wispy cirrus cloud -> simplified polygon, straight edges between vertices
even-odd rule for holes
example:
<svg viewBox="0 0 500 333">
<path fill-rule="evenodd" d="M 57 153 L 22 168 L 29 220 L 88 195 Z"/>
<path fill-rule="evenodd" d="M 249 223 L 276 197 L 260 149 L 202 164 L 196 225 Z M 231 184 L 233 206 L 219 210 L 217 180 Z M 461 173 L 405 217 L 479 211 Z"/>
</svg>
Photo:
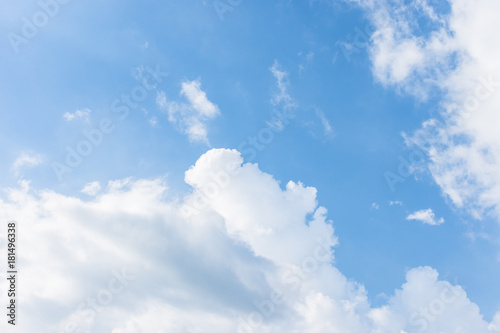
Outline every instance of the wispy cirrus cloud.
<svg viewBox="0 0 500 333">
<path fill-rule="evenodd" d="M 41 164 L 43 161 L 43 156 L 39 154 L 31 154 L 26 152 L 22 152 L 16 159 L 12 165 L 11 168 L 12 172 L 17 176 L 19 176 L 21 172 L 22 169 L 28 167 L 26 168 L 34 167 Z"/>
<path fill-rule="evenodd" d="M 329 137 L 334 136 L 335 133 L 334 133 L 332 125 L 331 126 L 330 122 L 325 115 L 323 111 L 319 110 L 317 110 L 316 113 L 318 117 L 319 117 L 324 130 L 324 134 Z"/>
<path fill-rule="evenodd" d="M 77 110 L 73 113 L 67 112 L 63 114 L 63 118 L 67 121 L 69 122 L 71 121 L 80 119 L 86 122 L 90 122 L 90 118 L 91 110 L 90 110 L 86 108 L 85 109 L 79 110 Z"/>
<path fill-rule="evenodd" d="M 191 142 L 203 143 L 209 145 L 207 125 L 208 121 L 220 115 L 220 111 L 217 105 L 213 103 L 208 99 L 206 94 L 201 88 L 201 80 L 194 80 L 192 81 L 184 81 L 181 85 L 180 95 L 185 98 L 188 102 L 169 101 L 164 91 L 158 92 L 156 102 L 157 106 L 162 110 L 166 111 L 168 115 L 168 120 L 176 125 L 182 133 L 186 134 Z"/>
<path fill-rule="evenodd" d="M 289 74 L 286 70 L 285 71 L 276 59 L 270 69 L 272 73 L 276 80 L 276 91 L 273 95 L 271 101 L 272 105 L 277 105 L 283 102 L 283 106 L 287 108 L 291 108 L 296 106 L 295 100 L 289 95 L 288 90 L 289 86 L 289 82 L 288 78 Z"/>
</svg>

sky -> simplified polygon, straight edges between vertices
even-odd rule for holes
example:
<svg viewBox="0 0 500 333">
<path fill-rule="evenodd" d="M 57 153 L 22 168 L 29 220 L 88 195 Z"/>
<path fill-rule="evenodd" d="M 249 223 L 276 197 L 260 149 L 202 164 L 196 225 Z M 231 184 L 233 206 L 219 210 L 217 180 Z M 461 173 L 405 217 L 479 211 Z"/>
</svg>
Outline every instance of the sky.
<svg viewBox="0 0 500 333">
<path fill-rule="evenodd" d="M 0 252 L 7 253 L 7 223 L 17 223 L 17 315 L 15 327 L 2 314 L 2 332 L 115 332 L 232 332 L 467 333 L 500 332 L 500 63 L 499 24 L 500 2 L 492 0 L 300 0 L 249 1 L 245 0 L 123 1 L 31 0 L 3 3 L 0 13 L 0 154 Z M 0 300 L 3 309 L 9 304 L 6 259 L 0 265 Z"/>
</svg>

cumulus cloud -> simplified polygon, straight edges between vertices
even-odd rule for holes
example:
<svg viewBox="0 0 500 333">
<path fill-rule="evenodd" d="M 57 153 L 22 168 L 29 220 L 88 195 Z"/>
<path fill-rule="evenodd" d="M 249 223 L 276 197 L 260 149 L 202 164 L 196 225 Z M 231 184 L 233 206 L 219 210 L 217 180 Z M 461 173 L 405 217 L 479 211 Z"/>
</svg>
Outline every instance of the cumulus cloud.
<svg viewBox="0 0 500 333">
<path fill-rule="evenodd" d="M 379 308 L 372 310 L 369 315 L 374 322 L 377 328 L 374 332 L 409 332 L 491 332 L 488 328 L 488 323 L 483 321 L 478 306 L 469 300 L 464 290 L 459 286 L 453 285 L 446 281 L 439 281 L 437 271 L 429 267 L 418 267 L 407 272 L 405 284 L 389 299 L 388 304 Z"/>
<path fill-rule="evenodd" d="M 489 326 L 489 329 L 492 331 L 500 331 L 500 312 L 498 312 L 494 317 L 493 321 L 492 322 Z"/>
<path fill-rule="evenodd" d="M 430 161 L 429 168 L 435 181 L 456 206 L 468 212 L 477 218 L 490 214 L 500 220 L 500 133 L 498 130 L 500 102 L 500 45 L 492 42 L 500 28 L 497 14 L 500 10 L 500 2 L 486 0 L 472 1 L 461 0 L 445 1 L 440 5 L 424 0 L 410 2 L 358 0 L 354 1 L 366 9 L 374 28 L 369 49 L 376 79 L 383 84 L 412 94 L 425 101 L 430 91 L 441 91 L 440 115 L 424 122 L 419 130 L 405 137 L 408 144 L 417 144 L 428 153 Z"/>
<path fill-rule="evenodd" d="M 420 221 L 425 224 L 434 225 L 439 225 L 443 223 L 444 223 L 444 218 L 435 219 L 435 213 L 429 208 L 430 209 L 416 211 L 416 212 L 409 214 L 406 219 L 409 220 L 415 220 Z"/>
<path fill-rule="evenodd" d="M 43 157 L 39 154 L 31 154 L 24 152 L 22 152 L 14 162 L 12 165 L 11 169 L 17 177 L 20 173 L 22 168 L 29 167 L 34 167 L 42 163 L 43 161 Z"/>
<path fill-rule="evenodd" d="M 208 99 L 205 92 L 201 90 L 201 84 L 200 80 L 195 80 L 191 81 L 182 81 L 180 95 L 186 98 L 188 103 L 172 101 L 168 101 L 165 93 L 161 91 L 158 93 L 156 101 L 158 107 L 167 112 L 169 121 L 177 125 L 182 133 L 187 134 L 190 142 L 200 142 L 209 145 L 207 126 L 207 122 L 220 114 L 219 108 Z"/>
<path fill-rule="evenodd" d="M 85 108 L 85 109 L 75 111 L 74 113 L 67 112 L 63 114 L 63 118 L 67 121 L 72 121 L 77 119 L 81 119 L 85 121 L 85 122 L 89 122 L 91 110 Z"/>
<path fill-rule="evenodd" d="M 22 265 L 19 300 L 24 312 L 17 327 L 19 332 L 69 332 L 73 329 L 89 332 L 131 333 L 136 332 L 348 332 L 362 333 L 439 332 L 466 332 L 485 333 L 498 332 L 498 316 L 490 323 L 483 321 L 478 306 L 470 301 L 462 288 L 440 280 L 436 271 L 427 267 L 414 268 L 407 273 L 406 283 L 381 307 L 371 307 L 363 285 L 349 279 L 334 266 L 333 246 L 338 245 L 332 222 L 328 220 L 326 209 L 318 205 L 315 189 L 296 182 L 289 182 L 282 188 L 277 180 L 259 169 L 256 164 L 244 163 L 238 151 L 219 149 L 207 152 L 186 172 L 185 180 L 194 190 L 181 200 L 171 193 L 163 179 L 123 179 L 110 181 L 100 194 L 84 200 L 47 190 L 37 190 L 24 181 L 16 188 L 6 189 L 6 197 L 0 201 L 0 220 L 18 220 L 19 234 L 24 245 L 17 256 Z M 5 290 L 7 279 L 1 278 L 0 290 Z"/>
</svg>

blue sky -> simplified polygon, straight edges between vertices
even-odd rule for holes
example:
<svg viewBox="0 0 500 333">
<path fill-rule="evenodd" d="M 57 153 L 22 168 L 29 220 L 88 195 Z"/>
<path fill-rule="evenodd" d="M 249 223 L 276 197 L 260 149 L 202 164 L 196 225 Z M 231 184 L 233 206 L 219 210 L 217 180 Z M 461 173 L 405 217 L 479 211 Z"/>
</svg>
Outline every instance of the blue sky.
<svg viewBox="0 0 500 333">
<path fill-rule="evenodd" d="M 485 0 L 472 7 L 468 1 L 349 1 L 331 0 L 250 2 L 229 0 L 60 2 L 53 0 L 46 19 L 29 38 L 25 26 L 45 14 L 36 0 L 7 5 L 0 17 L 2 61 L 0 142 L 3 219 L 21 220 L 21 230 L 43 248 L 42 231 L 51 229 L 49 216 L 55 216 L 62 229 L 71 227 L 63 222 L 74 217 L 80 227 L 117 242 L 113 231 L 125 228 L 115 221 L 117 215 L 139 228 L 144 213 L 164 209 L 174 211 L 204 191 L 209 171 L 216 172 L 220 161 L 237 158 L 235 151 L 217 154 L 222 149 L 237 149 L 246 163 L 256 163 L 258 167 L 241 167 L 243 176 L 236 176 L 227 190 L 224 185 L 202 213 L 187 219 L 216 226 L 223 235 L 201 241 L 198 235 L 178 244 L 177 258 L 164 260 L 152 244 L 150 253 L 159 255 L 151 271 L 176 267 L 187 252 L 203 256 L 203 249 L 222 236 L 224 244 L 237 241 L 238 265 L 258 268 L 268 284 L 235 273 L 236 291 L 231 296 L 216 288 L 227 263 L 205 258 L 206 267 L 184 269 L 186 275 L 212 276 L 202 286 L 214 291 L 207 297 L 194 279 L 178 286 L 204 315 L 189 327 L 189 312 L 168 297 L 152 296 L 151 326 L 120 326 L 119 318 L 140 318 L 140 313 L 121 298 L 104 309 L 117 311 L 107 321 L 97 315 L 88 328 L 94 331 L 139 332 L 162 328 L 163 333 L 208 326 L 215 331 L 230 331 L 232 320 L 251 313 L 244 301 L 238 310 L 230 303 L 247 292 L 255 299 L 273 283 L 272 271 L 296 263 L 275 255 L 292 244 L 276 236 L 282 225 L 264 222 L 285 215 L 286 206 L 271 194 L 279 184 L 291 212 L 303 217 L 302 225 L 309 225 L 303 244 L 316 233 L 310 225 L 320 205 L 328 210 L 323 233 L 332 225 L 337 239 L 329 266 L 347 279 L 346 290 L 363 284 L 369 310 L 359 311 L 359 327 L 331 314 L 321 327 L 320 313 L 288 327 L 304 333 L 344 328 L 346 332 L 418 332 L 408 315 L 437 298 L 429 286 L 428 300 L 415 301 L 404 294 L 431 272 L 440 272 L 435 286 L 461 286 L 467 297 L 425 323 L 425 332 L 500 332 L 500 304 L 499 197 L 500 138 L 497 134 L 499 98 L 496 82 L 499 50 L 488 38 L 497 26 L 498 5 Z M 78 317 L 78 299 L 41 292 L 26 282 L 27 318 L 40 302 L 53 302 L 58 311 L 38 323 L 55 332 L 65 332 L 61 325 Z M 336 281 L 325 272 L 319 287 L 301 286 L 304 305 L 315 291 L 339 301 L 327 288 Z M 169 243 L 168 229 L 151 227 L 141 240 L 144 244 Z M 92 293 L 99 289 L 91 274 L 66 282 Z M 132 212 L 120 204 L 137 195 L 137 202 L 157 191 L 162 192 Z M 91 149 L 74 167 L 67 165 L 68 150 Z M 165 326 L 156 312 L 162 309 L 179 319 L 179 326 Z M 36 272 L 34 246 L 25 253 L 27 269 Z M 220 304 L 221 327 L 212 322 L 211 305 Z M 262 244 L 254 234 L 261 227 L 274 235 Z M 101 225 L 87 221 L 95 210 L 111 212 L 99 217 Z M 286 310 L 263 325 L 269 329 L 289 314 Z M 453 321 L 464 311 L 473 313 L 477 304 L 479 315 Z M 111 254 L 103 256 L 100 268 L 117 261 Z M 303 184 L 297 194 L 286 186 L 290 181 Z M 191 228 L 174 227 L 180 235 L 191 235 Z M 127 291 L 128 303 L 137 296 L 139 288 Z M 379 312 L 388 307 L 392 312 L 383 321 Z M 300 313 L 300 306 L 290 301 L 289 308 Z M 81 238 L 81 253 L 90 252 Z M 93 144 L 84 133 L 95 133 Z M 62 268 L 70 258 L 58 258 Z M 467 26 L 481 38 L 470 37 Z M 287 115 L 276 123 L 277 114 Z M 154 219 L 168 219 L 161 213 Z M 314 197 L 307 188 L 316 188 Z M 298 234 L 289 239 L 301 240 Z"/>
</svg>

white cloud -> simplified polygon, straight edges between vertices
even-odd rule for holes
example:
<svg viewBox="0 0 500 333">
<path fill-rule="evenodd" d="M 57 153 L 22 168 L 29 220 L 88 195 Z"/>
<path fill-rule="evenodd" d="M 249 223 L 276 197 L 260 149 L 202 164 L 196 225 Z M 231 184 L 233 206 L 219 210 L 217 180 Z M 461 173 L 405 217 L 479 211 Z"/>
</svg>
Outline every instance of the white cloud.
<svg viewBox="0 0 500 333">
<path fill-rule="evenodd" d="M 312 62 L 314 58 L 315 54 L 313 51 L 309 51 L 306 55 L 305 53 L 305 62 L 301 64 L 299 64 L 299 74 L 303 74 L 302 73 Z M 300 52 L 297 54 L 301 57 L 303 57 L 304 56 L 302 52 Z"/>
<path fill-rule="evenodd" d="M 100 191 L 101 187 L 99 182 L 98 181 L 94 181 L 87 184 L 84 187 L 81 191 L 81 192 L 90 196 L 94 196 Z"/>
<path fill-rule="evenodd" d="M 333 129 L 329 121 L 321 110 L 317 110 L 316 112 L 321 121 L 322 125 L 323 125 L 324 133 L 325 135 L 330 136 L 334 134 Z"/>
<path fill-rule="evenodd" d="M 406 283 L 389 300 L 387 305 L 371 311 L 369 315 L 378 329 L 372 332 L 398 332 L 402 330 L 410 333 L 417 332 L 491 332 L 488 328 L 488 323 L 483 321 L 478 306 L 470 301 L 461 287 L 452 285 L 448 282 L 438 280 L 438 272 L 428 267 L 419 267 L 409 271 L 406 276 Z"/>
<path fill-rule="evenodd" d="M 198 79 L 194 81 L 186 81 L 182 83 L 181 94 L 187 98 L 193 108 L 197 111 L 199 115 L 211 119 L 215 117 L 220 114 L 218 107 L 208 100 L 206 96 L 206 93 L 201 90 L 201 83 Z"/>
<path fill-rule="evenodd" d="M 400 201 L 398 200 L 392 201 L 393 200 L 389 201 L 389 205 L 391 206 L 394 205 L 398 205 L 402 206 L 403 203 Z"/>
<path fill-rule="evenodd" d="M 238 175 L 229 178 L 223 176 L 227 165 L 240 165 L 243 161 L 239 153 L 228 150 L 210 150 L 197 161 L 196 165 L 186 172 L 185 181 L 200 193 L 208 193 L 208 206 L 212 207 L 224 218 L 228 234 L 251 245 L 256 254 L 278 262 L 297 263 L 314 250 L 318 238 L 334 234 L 332 228 L 325 220 L 326 211 L 323 207 L 316 208 L 316 188 L 305 187 L 300 183 L 288 182 L 284 191 L 271 176 L 260 171 L 255 164 L 246 164 L 237 171 Z M 215 192 L 212 188 L 218 183 L 214 179 L 227 184 L 220 189 L 214 197 L 209 194 Z M 308 221 L 309 227 L 304 223 L 307 214 L 313 214 L 312 220 Z M 337 242 L 333 239 L 327 241 L 333 245 Z M 267 189 L 262 193 L 262 185 Z M 241 188 L 245 188 L 245 193 L 241 192 Z M 196 195 L 190 200 L 197 200 Z M 293 249 L 288 247 L 294 244 Z"/>
<path fill-rule="evenodd" d="M 494 331 L 500 331 L 500 312 L 497 312 L 492 322 L 489 326 L 489 330 Z"/>
<path fill-rule="evenodd" d="M 11 169 L 17 177 L 18 176 L 19 176 L 21 169 L 27 167 L 34 167 L 42 163 L 43 161 L 43 157 L 39 154 L 31 154 L 24 152 L 22 152 L 14 162 L 12 165 Z"/>
<path fill-rule="evenodd" d="M 85 121 L 85 122 L 89 122 L 89 121 L 91 110 L 84 108 L 86 109 L 78 110 L 73 113 L 65 112 L 67 113 L 63 114 L 64 119 L 69 122 L 70 121 L 77 119 L 81 119 Z"/>
<path fill-rule="evenodd" d="M 207 122 L 220 114 L 218 106 L 209 101 L 205 92 L 201 90 L 201 83 L 198 79 L 193 81 L 183 81 L 180 94 L 186 98 L 188 103 L 168 101 L 165 93 L 161 91 L 158 93 L 156 101 L 158 107 L 167 112 L 169 121 L 177 125 L 182 133 L 187 134 L 190 142 L 200 142 L 209 145 L 207 126 Z"/>
<path fill-rule="evenodd" d="M 277 92 L 272 96 L 271 103 L 274 105 L 282 104 L 286 108 L 291 108 L 296 106 L 296 103 L 293 98 L 289 95 L 288 91 L 289 83 L 288 79 L 289 73 L 284 70 L 279 63 L 275 60 L 274 64 L 270 69 L 272 73 L 276 80 Z"/>
<path fill-rule="evenodd" d="M 463 332 L 486 333 L 498 332 L 498 316 L 491 324 L 483 320 L 478 307 L 468 299 L 462 288 L 438 279 L 437 272 L 427 267 L 414 268 L 407 273 L 406 283 L 381 307 L 371 307 L 364 287 L 348 278 L 332 265 L 334 257 L 330 246 L 337 244 L 332 225 L 326 216 L 326 209 L 318 206 L 315 189 L 291 181 L 283 188 L 272 176 L 261 171 L 256 164 L 242 164 L 241 154 L 233 150 L 217 149 L 205 153 L 185 175 L 194 192 L 180 201 L 161 179 L 143 180 L 124 179 L 109 182 L 99 195 L 86 201 L 47 190 L 30 189 L 28 182 L 21 182 L 19 188 L 6 190 L 6 199 L 0 200 L 0 220 L 18 220 L 19 233 L 25 245 L 17 258 L 23 263 L 21 291 L 18 300 L 23 306 L 23 318 L 16 327 L 19 332 L 65 332 L 70 323 L 76 323 L 82 331 L 123 333 L 142 332 L 238 332 L 289 332 L 354 332 L 358 333 L 413 332 Z M 190 207 L 199 207 L 199 214 L 187 214 Z M 6 280 L 0 278 L 0 289 L 5 290 Z"/>
<path fill-rule="evenodd" d="M 376 203 L 375 202 L 371 204 L 371 209 L 373 209 L 377 210 L 381 207 Z"/>
<path fill-rule="evenodd" d="M 473 242 L 477 240 L 478 239 L 491 240 L 491 239 L 490 235 L 484 232 L 476 232 L 470 231 L 465 233 L 465 236 L 471 240 Z"/>
<path fill-rule="evenodd" d="M 164 109 L 164 108 L 168 108 L 168 103 L 166 95 L 164 91 L 159 91 L 157 94 L 156 99 L 156 103 L 158 107 Z"/>
<path fill-rule="evenodd" d="M 414 2 L 355 0 L 366 9 L 376 30 L 371 37 L 370 55 L 375 76 L 382 84 L 411 93 L 424 100 L 430 91 L 442 91 L 440 106 L 441 114 L 423 123 L 421 129 L 406 137 L 408 144 L 417 144 L 428 153 L 430 161 L 429 168 L 436 182 L 456 206 L 463 209 L 478 219 L 489 213 L 500 220 L 500 133 L 498 130 L 500 102 L 500 44 L 491 42 L 496 39 L 496 32 L 500 30 L 500 22 L 497 14 L 500 10 L 500 2 L 485 0 L 472 1 L 460 0 L 449 1 L 450 13 L 443 13 L 444 6 L 434 7 L 433 2 L 422 0 Z M 431 31 L 422 30 L 415 22 L 425 22 Z"/>
<path fill-rule="evenodd" d="M 430 209 L 416 211 L 416 212 L 409 214 L 406 219 L 409 220 L 415 220 L 420 221 L 425 224 L 434 225 L 439 225 L 443 223 L 444 223 L 444 218 L 442 218 L 436 219 L 435 216 L 434 212 L 429 208 Z"/>
<path fill-rule="evenodd" d="M 149 121 L 149 122 L 152 127 L 155 127 L 156 126 L 158 122 L 156 116 L 154 116 L 150 118 Z"/>
</svg>

